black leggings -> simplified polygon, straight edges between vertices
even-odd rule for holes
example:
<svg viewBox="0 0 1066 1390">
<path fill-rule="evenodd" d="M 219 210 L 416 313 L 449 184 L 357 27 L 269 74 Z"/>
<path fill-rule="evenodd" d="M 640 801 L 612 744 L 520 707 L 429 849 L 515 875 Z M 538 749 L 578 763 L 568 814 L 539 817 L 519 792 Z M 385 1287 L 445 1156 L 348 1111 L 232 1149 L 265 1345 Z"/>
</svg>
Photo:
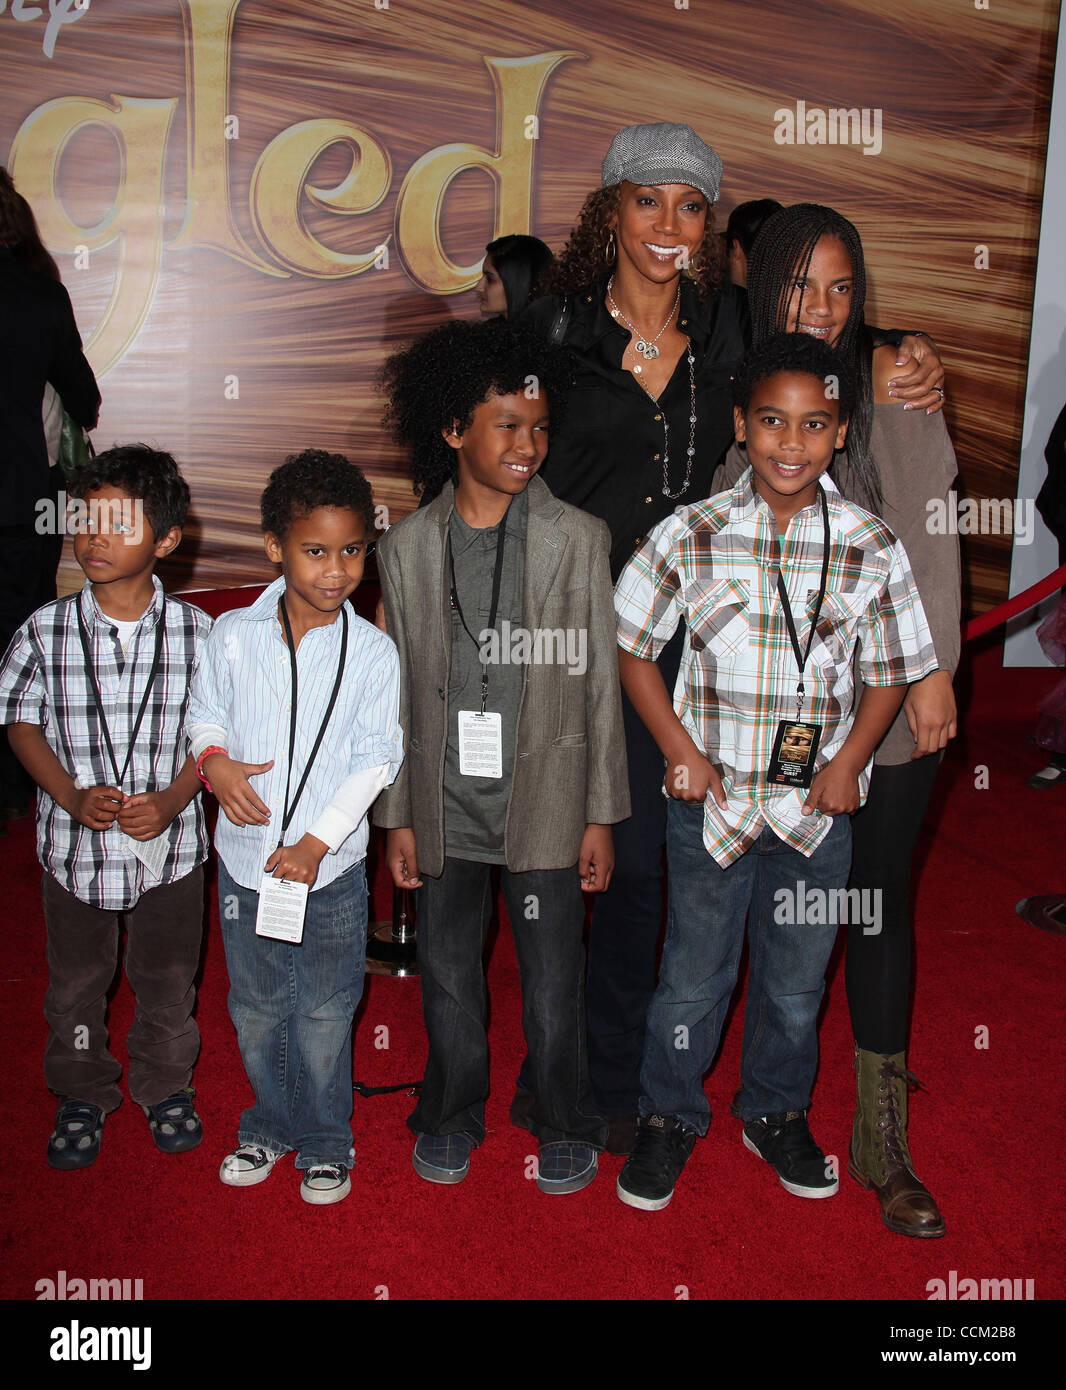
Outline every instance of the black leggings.
<svg viewBox="0 0 1066 1390">
<path fill-rule="evenodd" d="M 873 767 L 867 804 L 853 817 L 853 858 L 849 887 L 861 890 L 881 891 L 879 934 L 866 934 L 862 920 L 849 924 L 845 974 L 847 994 L 854 1038 L 862 1050 L 891 1055 L 906 1050 L 911 977 L 912 929 L 909 900 L 912 857 L 941 759 L 935 754 L 902 764 Z"/>
</svg>

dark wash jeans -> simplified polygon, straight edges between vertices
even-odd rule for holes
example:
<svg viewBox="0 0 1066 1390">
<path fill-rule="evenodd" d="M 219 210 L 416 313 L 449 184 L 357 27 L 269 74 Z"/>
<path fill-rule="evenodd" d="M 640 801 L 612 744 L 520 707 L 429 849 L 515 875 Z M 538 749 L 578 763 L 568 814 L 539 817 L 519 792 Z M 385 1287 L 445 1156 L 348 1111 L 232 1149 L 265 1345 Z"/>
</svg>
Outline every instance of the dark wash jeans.
<svg viewBox="0 0 1066 1390">
<path fill-rule="evenodd" d="M 612 827 L 616 866 L 609 890 L 596 896 L 590 936 L 586 998 L 590 1071 L 596 1102 L 606 1116 L 636 1114 L 640 1090 L 640 1072 L 648 1009 L 655 987 L 656 954 L 663 921 L 663 853 L 666 840 L 666 798 L 663 793 L 665 759 L 623 690 L 622 703 L 632 815 Z M 685 634 L 681 627 L 659 656 L 658 666 L 672 698 Z"/>
<path fill-rule="evenodd" d="M 826 892 L 846 887 L 851 855 L 850 817 L 836 816 L 829 833 L 809 859 L 785 843 L 767 826 L 751 850 L 723 870 L 703 845 L 703 804 L 669 800 L 667 814 L 667 851 L 670 889 L 667 927 L 658 985 L 649 1011 L 641 1080 L 640 1114 L 675 1115 L 703 1135 L 709 1126 L 710 1108 L 702 1082 L 713 1061 L 735 981 L 748 918 L 749 978 L 745 1009 L 740 1106 L 743 1119 L 808 1108 L 818 1057 L 816 1022 L 824 987 L 824 975 L 838 926 L 776 919 L 801 914 L 787 909 L 796 902 L 797 885 Z"/>
<path fill-rule="evenodd" d="M 534 1098 L 529 1124 L 540 1142 L 579 1140 L 602 1150 L 607 1127 L 594 1106 L 588 1074 L 583 999 L 584 954 L 583 935 L 584 908 L 576 866 L 565 869 L 517 873 L 500 868 L 501 887 L 514 939 L 523 996 L 523 1028 L 528 1049 L 527 1072 Z M 466 1132 L 480 1145 L 485 1135 L 484 1108 L 489 1089 L 489 1060 L 486 1030 L 487 992 L 482 953 L 492 907 L 492 865 L 447 857 L 440 878 L 425 876 L 418 894 L 418 957 L 429 1052 L 420 1101 L 407 1123 L 414 1132 L 438 1135 Z"/>
</svg>

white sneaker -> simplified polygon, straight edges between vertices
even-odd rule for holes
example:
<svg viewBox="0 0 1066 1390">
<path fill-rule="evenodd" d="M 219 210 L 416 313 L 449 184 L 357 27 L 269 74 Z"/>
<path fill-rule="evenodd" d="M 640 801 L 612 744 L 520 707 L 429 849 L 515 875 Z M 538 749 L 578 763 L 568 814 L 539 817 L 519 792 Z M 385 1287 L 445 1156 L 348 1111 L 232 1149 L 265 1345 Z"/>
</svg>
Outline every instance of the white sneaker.
<svg viewBox="0 0 1066 1390">
<path fill-rule="evenodd" d="M 300 1193 L 303 1200 L 311 1204 L 322 1205 L 335 1203 L 344 1199 L 351 1191 L 350 1177 L 347 1169 L 341 1164 L 322 1164 L 310 1168 L 305 1171 L 301 1184 Z"/>
<path fill-rule="evenodd" d="M 237 1149 L 223 1160 L 219 1175 L 222 1182 L 227 1185 L 240 1186 L 254 1185 L 263 1181 L 269 1176 L 278 1159 L 281 1155 L 261 1146 L 249 1144 L 240 1144 Z"/>
</svg>

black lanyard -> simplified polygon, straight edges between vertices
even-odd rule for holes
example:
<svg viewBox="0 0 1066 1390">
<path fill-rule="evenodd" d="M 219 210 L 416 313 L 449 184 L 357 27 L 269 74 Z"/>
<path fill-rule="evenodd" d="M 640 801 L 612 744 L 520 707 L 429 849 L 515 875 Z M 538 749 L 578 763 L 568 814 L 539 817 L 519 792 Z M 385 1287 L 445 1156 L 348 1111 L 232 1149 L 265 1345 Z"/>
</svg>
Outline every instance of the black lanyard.
<svg viewBox="0 0 1066 1390">
<path fill-rule="evenodd" d="M 116 779 L 115 786 L 120 789 L 129 768 L 137 736 L 145 714 L 151 691 L 161 664 L 161 656 L 165 632 L 165 594 L 162 598 L 160 611 L 157 621 L 154 653 L 149 675 L 130 737 L 124 763 L 119 770 L 98 684 L 87 630 L 81 607 L 80 593 L 75 604 L 87 678 L 89 682 L 109 757 Z"/>
<path fill-rule="evenodd" d="M 801 652 L 784 581 L 780 569 L 777 578 L 777 586 L 790 639 L 799 670 L 799 679 L 797 687 L 797 719 L 800 714 L 805 696 L 803 676 L 826 591 L 830 552 L 830 528 L 828 507 L 825 490 L 819 485 L 819 495 L 822 509 L 824 541 L 820 583 L 816 605 L 811 620 L 805 649 Z"/>
<path fill-rule="evenodd" d="M 506 513 L 499 523 L 495 563 L 493 576 L 490 613 L 488 623 L 488 631 L 495 628 L 502 577 L 507 515 Z M 450 527 L 450 523 L 447 538 L 447 546 L 450 580 L 450 598 L 462 625 L 470 639 L 478 649 L 480 655 L 483 649 L 467 625 L 460 603 L 456 586 Z M 488 686 L 487 663 L 482 659 L 481 700 L 481 714 L 485 714 Z"/>
<path fill-rule="evenodd" d="M 341 605 L 342 630 L 341 649 L 337 673 L 327 708 L 302 775 L 291 802 L 289 796 L 291 774 L 294 760 L 297 717 L 298 679 L 296 653 L 291 627 L 283 593 L 279 605 L 288 646 L 291 666 L 291 689 L 289 747 L 283 815 L 277 848 L 283 847 L 284 837 L 304 788 L 336 703 L 345 667 L 348 636 L 347 602 Z"/>
</svg>

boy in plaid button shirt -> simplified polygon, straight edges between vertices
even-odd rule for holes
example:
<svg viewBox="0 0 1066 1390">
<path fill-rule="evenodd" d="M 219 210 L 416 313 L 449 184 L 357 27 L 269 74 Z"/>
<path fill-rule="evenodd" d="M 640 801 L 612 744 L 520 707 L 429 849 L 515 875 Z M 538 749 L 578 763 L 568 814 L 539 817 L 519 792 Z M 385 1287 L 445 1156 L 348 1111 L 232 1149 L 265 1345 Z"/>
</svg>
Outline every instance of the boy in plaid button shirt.
<svg viewBox="0 0 1066 1390">
<path fill-rule="evenodd" d="M 200 1041 L 193 1010 L 203 927 L 203 867 L 209 849 L 195 765 L 188 753 L 184 727 L 193 668 L 212 623 L 206 614 L 181 599 L 166 596 L 153 568 L 179 545 L 191 495 L 172 457 L 141 444 L 114 448 L 91 459 L 71 485 L 75 557 L 87 575 L 83 589 L 40 607 L 16 633 L 0 666 L 0 724 L 8 725 L 10 746 L 38 786 L 37 847 L 42 866 L 49 980 L 43 1008 L 50 1028 L 45 1053 L 45 1083 L 60 1099 L 46 1160 L 57 1169 L 84 1168 L 98 1158 L 104 1116 L 119 1107 L 121 1066 L 107 1046 L 107 995 L 117 967 L 121 916 L 127 929 L 126 971 L 137 1001 L 128 1037 L 130 1097 L 144 1108 L 156 1148 L 171 1154 L 195 1148 L 204 1135 L 190 1083 Z"/>
<path fill-rule="evenodd" d="M 669 913 L 660 978 L 648 1015 L 637 1143 L 618 1180 L 618 1195 L 625 1204 L 652 1211 L 665 1207 L 697 1137 L 706 1133 L 711 1113 L 701 1081 L 716 1051 L 748 923 L 750 958 L 740 1100 L 744 1145 L 771 1163 L 788 1192 L 805 1197 L 830 1197 L 838 1186 L 807 1126 L 806 1112 L 817 1061 L 816 1019 L 831 949 L 850 868 L 850 814 L 864 802 L 873 752 L 899 710 L 907 686 L 936 668 L 935 652 L 904 549 L 881 520 L 844 500 L 825 473 L 846 435 L 853 391 L 844 366 L 826 344 L 800 333 L 775 337 L 748 355 L 735 380 L 735 429 L 752 465 L 733 490 L 679 510 L 656 527 L 618 580 L 616 596 L 622 683 L 667 761 Z M 688 631 L 672 705 L 654 660 L 683 619 Z M 809 783 L 770 780 L 775 768 L 804 757 L 813 725 L 818 743 Z M 857 644 L 865 691 L 853 717 L 852 659 Z"/>
</svg>

